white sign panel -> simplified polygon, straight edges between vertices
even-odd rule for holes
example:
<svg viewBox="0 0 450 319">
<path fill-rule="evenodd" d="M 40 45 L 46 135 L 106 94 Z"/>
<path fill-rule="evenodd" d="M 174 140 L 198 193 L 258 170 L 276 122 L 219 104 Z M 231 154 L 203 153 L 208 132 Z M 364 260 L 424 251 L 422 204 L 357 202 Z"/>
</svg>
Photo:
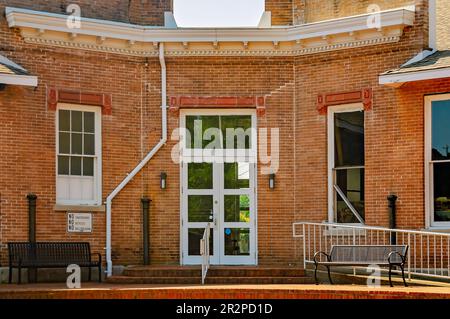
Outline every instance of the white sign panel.
<svg viewBox="0 0 450 319">
<path fill-rule="evenodd" d="M 75 213 L 72 212 L 68 213 L 68 221 L 67 219 L 68 227 L 68 232 L 77 233 L 88 233 L 92 232 L 92 214 L 90 213 Z"/>
</svg>

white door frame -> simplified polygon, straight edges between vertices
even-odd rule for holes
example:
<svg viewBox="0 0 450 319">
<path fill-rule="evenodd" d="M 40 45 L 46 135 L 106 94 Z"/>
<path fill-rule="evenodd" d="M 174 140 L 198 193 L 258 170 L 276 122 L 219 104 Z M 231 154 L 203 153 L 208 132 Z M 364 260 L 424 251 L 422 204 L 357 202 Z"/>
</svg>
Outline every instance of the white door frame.
<svg viewBox="0 0 450 319">
<path fill-rule="evenodd" d="M 212 225 L 216 240 L 214 240 L 214 256 L 211 256 L 211 264 L 224 265 L 257 265 L 258 258 L 257 235 L 257 165 L 256 161 L 257 139 L 257 119 L 255 110 L 247 109 L 228 110 L 206 109 L 180 110 L 180 128 L 186 128 L 185 118 L 189 115 L 248 115 L 252 116 L 252 125 L 253 131 L 251 143 L 253 160 L 250 164 L 250 186 L 249 190 L 224 190 L 224 184 L 223 163 L 213 163 L 213 177 L 214 189 L 210 191 L 200 190 L 189 190 L 189 194 L 196 194 L 209 193 L 213 195 L 214 204 L 216 208 L 215 212 L 216 226 Z M 201 264 L 201 256 L 192 257 L 187 256 L 188 246 L 187 197 L 188 192 L 186 183 L 187 179 L 187 163 L 180 163 L 180 260 L 181 265 L 186 265 Z M 250 223 L 244 226 L 239 223 L 225 223 L 224 218 L 224 208 L 223 201 L 224 195 L 234 195 L 232 194 L 249 195 L 250 199 Z M 224 238 L 223 233 L 226 228 L 240 228 L 238 227 L 250 228 L 250 256 L 225 256 L 223 251 L 224 243 Z M 181 151 L 185 150 L 183 130 L 181 129 L 180 138 Z M 188 223 L 192 226 L 205 227 L 205 223 L 196 224 Z M 194 155 L 199 155 L 195 151 Z"/>
</svg>

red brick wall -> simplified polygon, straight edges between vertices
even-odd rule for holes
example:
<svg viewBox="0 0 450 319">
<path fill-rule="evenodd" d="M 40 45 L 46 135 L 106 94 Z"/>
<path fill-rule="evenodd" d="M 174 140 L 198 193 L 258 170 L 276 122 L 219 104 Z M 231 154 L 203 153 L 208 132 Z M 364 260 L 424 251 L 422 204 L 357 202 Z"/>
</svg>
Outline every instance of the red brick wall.
<svg viewBox="0 0 450 319">
<path fill-rule="evenodd" d="M 421 30 L 427 8 L 419 8 L 416 27 L 408 28 L 400 43 L 290 58 L 206 58 L 167 58 L 169 95 L 265 95 L 267 99 L 267 116 L 258 118 L 258 127 L 280 127 L 280 169 L 277 175 L 277 188 L 272 191 L 268 189 L 268 176 L 258 175 L 258 227 L 259 263 L 264 264 L 299 262 L 297 242 L 292 239 L 291 222 L 305 220 L 321 221 L 327 219 L 326 134 L 326 118 L 316 111 L 316 98 L 319 93 L 346 91 L 372 87 L 374 91 L 374 108 L 366 114 L 367 175 L 366 182 L 367 222 L 371 225 L 387 225 L 387 196 L 391 191 L 399 195 L 399 226 L 419 228 L 423 226 L 423 93 L 437 90 L 431 82 L 424 86 L 408 87 L 399 90 L 378 86 L 378 74 L 400 65 L 420 51 L 427 44 Z M 2 242 L 27 239 L 27 192 L 38 194 L 37 240 L 86 240 L 92 242 L 95 251 L 102 252 L 105 244 L 105 213 L 94 213 L 94 233 L 82 235 L 66 234 L 66 214 L 53 211 L 55 200 L 55 142 L 54 111 L 46 110 L 46 87 L 53 87 L 113 94 L 112 116 L 102 116 L 103 134 L 103 200 L 110 193 L 160 139 L 160 67 L 157 59 L 148 59 L 24 44 L 18 32 L 8 29 L 4 17 L 0 19 L 0 45 L 4 54 L 40 77 L 38 89 L 8 86 L 0 95 L 0 177 Z M 140 198 L 147 195 L 152 199 L 150 232 L 151 262 L 158 264 L 177 264 L 179 260 L 179 167 L 171 162 L 170 153 L 175 141 L 170 141 L 113 202 L 113 263 L 118 264 L 136 264 L 142 261 L 142 223 Z M 168 189 L 159 190 L 159 175 L 162 170 L 168 173 Z M 179 125 L 177 116 L 169 118 L 169 135 Z M 450 90 L 449 81 L 439 81 L 438 90 Z M 0 251 L 2 264 L 7 260 L 4 246 Z"/>
<path fill-rule="evenodd" d="M 81 9 L 81 15 L 84 17 L 118 21 L 122 22 L 145 25 L 164 25 L 164 11 L 172 11 L 172 0 L 82 0 L 5 0 L 0 2 L 6 6 L 23 8 L 48 12 L 65 14 L 68 4 L 78 4 Z"/>
<path fill-rule="evenodd" d="M 285 26 L 293 24 L 293 5 L 292 0 L 265 0 L 265 11 L 271 11 L 272 15 L 272 25 L 276 26 L 285 25 Z"/>
</svg>

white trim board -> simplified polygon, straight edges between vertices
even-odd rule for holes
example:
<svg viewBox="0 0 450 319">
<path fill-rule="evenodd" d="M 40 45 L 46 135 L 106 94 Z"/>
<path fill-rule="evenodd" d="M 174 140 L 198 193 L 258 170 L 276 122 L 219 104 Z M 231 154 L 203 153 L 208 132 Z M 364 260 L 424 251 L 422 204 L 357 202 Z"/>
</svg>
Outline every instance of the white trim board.
<svg viewBox="0 0 450 319">
<path fill-rule="evenodd" d="M 30 86 L 34 87 L 38 86 L 38 77 L 36 76 L 23 75 L 5 74 L 0 74 L 0 83 L 3 84 L 15 85 Z"/>
<path fill-rule="evenodd" d="M 289 27 L 251 28 L 173 28 L 142 26 L 103 20 L 82 18 L 80 29 L 72 29 L 67 26 L 67 15 L 57 14 L 16 8 L 6 7 L 6 14 L 9 28 L 20 28 L 22 35 L 27 42 L 65 46 L 76 44 L 83 49 L 99 50 L 103 47 L 110 49 L 115 48 L 119 53 L 151 56 L 158 53 L 157 44 L 163 42 L 168 44 L 166 48 L 168 55 L 181 55 L 186 52 L 192 55 L 212 55 L 226 51 L 236 51 L 249 53 L 255 51 L 261 54 L 269 52 L 278 52 L 282 55 L 292 55 L 301 49 L 309 48 L 326 47 L 340 46 L 346 48 L 398 41 L 403 33 L 404 27 L 413 25 L 415 18 L 415 7 L 408 7 L 380 12 L 381 18 L 381 25 L 379 29 L 370 28 L 366 25 L 370 15 L 366 14 Z"/>
<path fill-rule="evenodd" d="M 379 75 L 379 84 L 384 85 L 395 87 L 400 87 L 404 84 L 408 82 L 412 82 L 425 80 L 429 80 L 443 78 L 450 78 L 450 67 L 446 68 L 442 68 L 429 70 L 391 74 Z"/>
</svg>

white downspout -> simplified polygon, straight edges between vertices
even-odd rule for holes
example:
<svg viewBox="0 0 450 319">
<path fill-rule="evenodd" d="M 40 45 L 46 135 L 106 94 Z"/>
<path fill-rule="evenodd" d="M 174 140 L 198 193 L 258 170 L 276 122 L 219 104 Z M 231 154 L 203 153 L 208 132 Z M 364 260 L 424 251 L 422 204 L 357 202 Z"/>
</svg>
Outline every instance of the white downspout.
<svg viewBox="0 0 450 319">
<path fill-rule="evenodd" d="M 164 52 L 164 44 L 160 42 L 159 49 L 159 57 L 161 68 L 161 90 L 162 106 L 161 104 L 162 112 L 162 136 L 159 142 L 132 171 L 113 191 L 106 199 L 106 252 L 107 274 L 108 277 L 112 275 L 112 263 L 111 252 L 112 246 L 111 237 L 111 217 L 112 201 L 120 192 L 141 170 L 149 161 L 167 142 L 167 79 L 166 66 Z"/>
</svg>

